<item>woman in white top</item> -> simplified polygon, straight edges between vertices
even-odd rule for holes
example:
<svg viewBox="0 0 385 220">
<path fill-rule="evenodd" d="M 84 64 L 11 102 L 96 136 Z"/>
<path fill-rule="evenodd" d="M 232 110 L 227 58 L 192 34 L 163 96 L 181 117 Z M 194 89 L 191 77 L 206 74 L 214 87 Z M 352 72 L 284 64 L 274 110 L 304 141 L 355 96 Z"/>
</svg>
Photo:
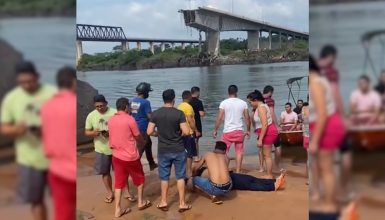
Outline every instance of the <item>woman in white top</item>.
<svg viewBox="0 0 385 220">
<path fill-rule="evenodd" d="M 278 137 L 278 130 L 273 122 L 269 107 L 264 103 L 264 98 L 261 92 L 257 90 L 254 91 L 247 96 L 250 104 L 255 110 L 253 118 L 255 123 L 256 133 L 258 137 L 257 146 L 262 151 L 263 155 L 263 159 L 266 165 L 267 171 L 267 175 L 264 177 L 272 180 L 273 176 L 272 171 L 273 163 L 272 165 L 271 148 L 275 142 Z"/>
<path fill-rule="evenodd" d="M 319 68 L 313 58 L 310 56 L 309 63 L 310 103 L 309 114 L 309 125 L 311 137 L 309 148 L 310 153 L 314 156 L 320 176 L 319 182 L 311 182 L 310 189 L 318 192 L 318 186 L 322 183 L 324 190 L 323 202 L 318 206 L 325 213 L 337 213 L 336 192 L 336 177 L 333 169 L 335 152 L 341 144 L 345 135 L 345 130 L 342 118 L 337 112 L 335 103 L 330 84 L 325 77 L 321 76 L 320 73 Z"/>
</svg>

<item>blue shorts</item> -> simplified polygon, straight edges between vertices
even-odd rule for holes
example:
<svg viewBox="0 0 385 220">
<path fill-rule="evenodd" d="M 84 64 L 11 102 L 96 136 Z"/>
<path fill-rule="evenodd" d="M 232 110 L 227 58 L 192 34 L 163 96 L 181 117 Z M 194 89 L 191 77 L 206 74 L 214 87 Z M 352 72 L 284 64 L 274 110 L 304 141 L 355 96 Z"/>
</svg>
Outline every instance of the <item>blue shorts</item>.
<svg viewBox="0 0 385 220">
<path fill-rule="evenodd" d="M 202 177 L 198 176 L 194 176 L 196 177 L 193 177 L 193 185 L 197 187 L 205 192 L 210 195 L 215 196 L 222 196 L 228 192 L 231 191 L 232 187 L 232 182 L 230 181 L 229 183 L 222 187 L 219 187 L 215 185 L 207 178 Z"/>
<path fill-rule="evenodd" d="M 184 145 L 187 155 L 188 158 L 194 158 L 192 157 L 197 156 L 196 142 L 196 138 L 195 137 L 190 135 L 191 136 L 184 136 L 183 139 Z"/>
<path fill-rule="evenodd" d="M 167 153 L 159 154 L 158 157 L 158 168 L 159 176 L 162 181 L 168 181 L 170 177 L 171 170 L 171 166 L 174 165 L 176 179 L 178 180 L 187 178 L 186 177 L 186 154 L 183 150 L 182 152 L 174 153 Z"/>
</svg>

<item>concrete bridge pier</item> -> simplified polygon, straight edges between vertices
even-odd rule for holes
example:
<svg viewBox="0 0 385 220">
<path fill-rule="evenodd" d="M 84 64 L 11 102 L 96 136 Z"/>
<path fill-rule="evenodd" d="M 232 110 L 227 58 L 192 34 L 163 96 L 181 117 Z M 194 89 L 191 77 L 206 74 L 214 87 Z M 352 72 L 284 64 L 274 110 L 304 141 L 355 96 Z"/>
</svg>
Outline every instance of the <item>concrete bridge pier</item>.
<svg viewBox="0 0 385 220">
<path fill-rule="evenodd" d="M 273 31 L 269 30 L 269 38 L 268 36 L 269 40 L 269 44 L 268 49 L 271 50 L 272 48 L 272 32 Z"/>
<path fill-rule="evenodd" d="M 81 58 L 83 53 L 82 46 L 82 41 L 78 40 L 76 42 L 76 63 L 78 64 Z"/>
<path fill-rule="evenodd" d="M 121 42 L 122 47 L 122 51 L 128 51 L 129 49 L 129 42 L 125 41 Z"/>
<path fill-rule="evenodd" d="M 165 43 L 161 43 L 161 52 L 164 52 L 165 50 Z"/>
<path fill-rule="evenodd" d="M 150 50 L 152 53 L 153 55 L 155 52 L 154 47 L 154 43 L 152 42 L 148 43 L 150 44 Z"/>
<path fill-rule="evenodd" d="M 248 36 L 247 35 L 248 39 L 247 37 L 248 45 L 248 50 L 259 50 L 259 38 L 260 32 L 259 30 L 257 31 L 249 31 L 247 32 Z"/>
<path fill-rule="evenodd" d="M 173 51 L 175 48 L 175 43 L 171 43 L 171 47 Z"/>
<path fill-rule="evenodd" d="M 207 37 L 206 37 L 208 53 L 211 55 L 218 56 L 220 51 L 220 32 L 218 31 L 208 31 L 207 33 L 206 31 Z"/>
<path fill-rule="evenodd" d="M 141 42 L 137 42 L 137 50 L 140 51 L 141 49 Z"/>
<path fill-rule="evenodd" d="M 282 39 L 281 32 L 279 32 L 279 47 L 281 50 L 282 46 Z"/>
<path fill-rule="evenodd" d="M 181 48 L 184 50 L 186 47 L 185 43 L 181 43 Z"/>
</svg>

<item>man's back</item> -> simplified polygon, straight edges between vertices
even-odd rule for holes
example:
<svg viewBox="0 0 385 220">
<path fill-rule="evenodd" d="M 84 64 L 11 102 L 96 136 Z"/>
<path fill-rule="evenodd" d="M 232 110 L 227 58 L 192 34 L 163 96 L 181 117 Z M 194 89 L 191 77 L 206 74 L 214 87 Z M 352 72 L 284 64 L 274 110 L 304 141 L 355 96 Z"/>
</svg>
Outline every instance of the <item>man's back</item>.
<svg viewBox="0 0 385 220">
<path fill-rule="evenodd" d="M 152 112 L 150 102 L 146 99 L 139 97 L 135 97 L 137 98 L 132 99 L 131 106 L 131 112 L 136 121 L 141 132 L 145 132 L 147 128 L 148 124 L 148 119 L 147 115 Z"/>
<path fill-rule="evenodd" d="M 202 131 L 201 117 L 199 112 L 202 111 L 204 111 L 204 109 L 202 101 L 196 97 L 192 97 L 191 102 L 190 100 L 190 105 L 191 105 L 194 111 L 194 117 L 198 131 Z"/>
<path fill-rule="evenodd" d="M 210 179 L 213 182 L 219 184 L 224 184 L 230 181 L 228 166 L 228 160 L 226 155 L 217 153 L 210 152 L 205 155 L 205 160 L 208 168 Z"/>
<path fill-rule="evenodd" d="M 159 143 L 158 144 L 158 153 L 173 153 L 180 152 L 184 151 L 184 146 L 182 137 L 182 133 L 180 128 L 180 124 L 186 122 L 186 120 L 183 112 L 175 108 L 171 107 L 162 107 L 157 110 L 153 112 L 151 121 L 155 124 L 157 128 L 158 138 Z"/>
<path fill-rule="evenodd" d="M 219 108 L 224 110 L 225 114 L 224 125 L 224 133 L 239 130 L 243 130 L 243 120 L 242 122 L 244 110 L 247 110 L 247 103 L 244 101 L 238 98 L 229 98 L 223 101 L 222 101 L 219 107 Z"/>
</svg>

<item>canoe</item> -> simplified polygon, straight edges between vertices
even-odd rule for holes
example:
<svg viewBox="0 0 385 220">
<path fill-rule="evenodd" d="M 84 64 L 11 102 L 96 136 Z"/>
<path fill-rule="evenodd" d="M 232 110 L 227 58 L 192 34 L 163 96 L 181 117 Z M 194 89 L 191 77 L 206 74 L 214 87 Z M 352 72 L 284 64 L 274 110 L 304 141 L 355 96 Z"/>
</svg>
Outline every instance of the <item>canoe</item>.
<svg viewBox="0 0 385 220">
<path fill-rule="evenodd" d="M 302 146 L 303 144 L 303 132 L 301 131 L 280 131 L 279 138 L 280 136 L 281 144 L 284 146 Z"/>
<path fill-rule="evenodd" d="M 370 151 L 378 150 L 382 149 L 383 151 L 385 148 L 385 125 L 377 125 L 373 126 L 356 126 L 349 128 L 347 134 L 348 134 L 349 142 L 352 143 L 353 147 L 355 148 L 362 149 Z"/>
</svg>

